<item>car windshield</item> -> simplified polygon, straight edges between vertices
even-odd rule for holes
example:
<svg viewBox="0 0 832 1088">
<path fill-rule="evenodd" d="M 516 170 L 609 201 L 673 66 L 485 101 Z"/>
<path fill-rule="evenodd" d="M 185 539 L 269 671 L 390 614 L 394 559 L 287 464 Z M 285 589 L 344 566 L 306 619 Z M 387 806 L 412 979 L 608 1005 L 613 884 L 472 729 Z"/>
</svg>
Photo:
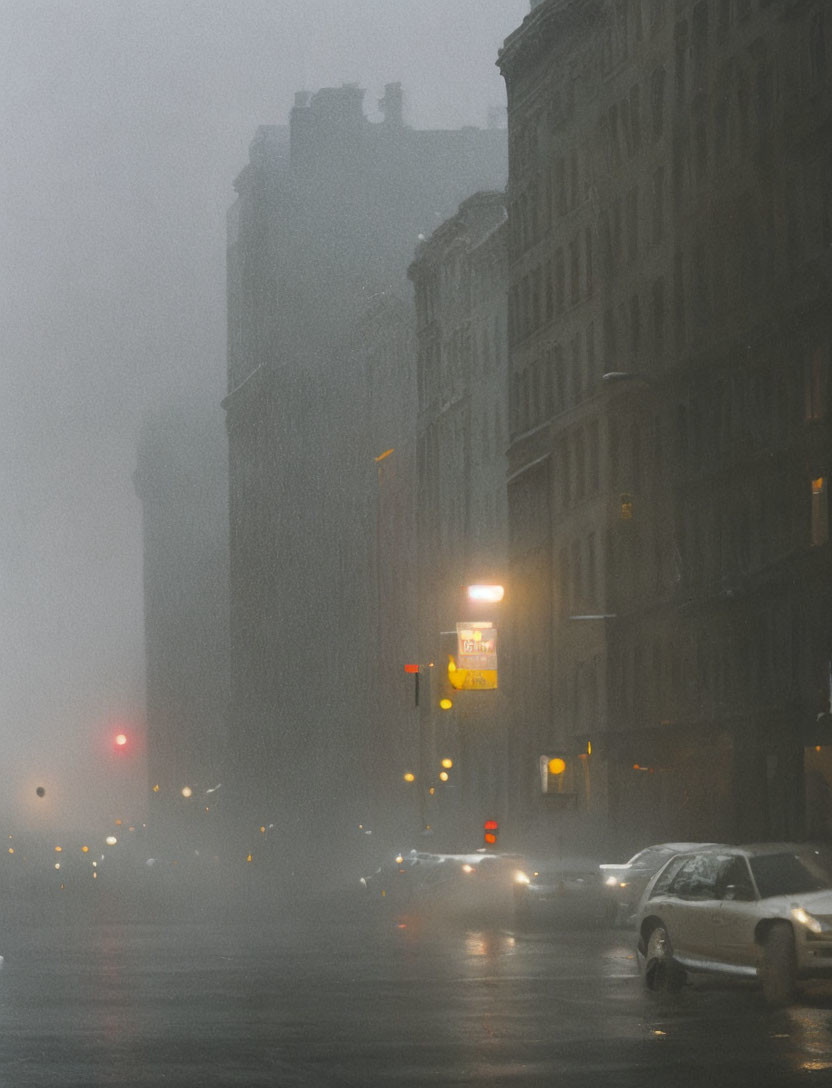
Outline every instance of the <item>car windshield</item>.
<svg viewBox="0 0 832 1088">
<path fill-rule="evenodd" d="M 652 847 L 642 851 L 631 858 L 627 864 L 632 867 L 639 868 L 650 868 L 657 869 L 666 860 L 679 851 L 670 847 Z"/>
<path fill-rule="evenodd" d="M 829 857 L 819 854 L 810 854 L 783 853 L 751 857 L 749 861 L 761 898 L 809 892 L 832 888 L 832 870 Z"/>
</svg>

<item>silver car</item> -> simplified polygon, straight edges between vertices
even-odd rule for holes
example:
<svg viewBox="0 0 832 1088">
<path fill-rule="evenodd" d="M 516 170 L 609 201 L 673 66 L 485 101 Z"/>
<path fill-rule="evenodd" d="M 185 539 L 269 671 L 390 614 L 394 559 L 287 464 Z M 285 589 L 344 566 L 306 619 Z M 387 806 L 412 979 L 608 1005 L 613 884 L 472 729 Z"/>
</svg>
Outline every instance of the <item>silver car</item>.
<svg viewBox="0 0 832 1088">
<path fill-rule="evenodd" d="M 828 851 L 803 844 L 778 843 L 740 847 L 716 846 L 671 858 L 648 885 L 638 913 L 638 955 L 647 987 L 676 989 L 684 982 L 686 971 L 706 971 L 760 979 L 766 1000 L 773 1005 L 787 1004 L 793 998 L 799 978 L 832 977 L 832 859 Z"/>
<path fill-rule="evenodd" d="M 625 923 L 632 920 L 645 889 L 650 880 L 673 855 L 700 849 L 717 844 L 697 842 L 672 842 L 652 845 L 639 851 L 625 863 L 617 864 L 604 863 L 599 866 L 603 883 L 611 904 L 609 915 L 613 922 Z"/>
</svg>

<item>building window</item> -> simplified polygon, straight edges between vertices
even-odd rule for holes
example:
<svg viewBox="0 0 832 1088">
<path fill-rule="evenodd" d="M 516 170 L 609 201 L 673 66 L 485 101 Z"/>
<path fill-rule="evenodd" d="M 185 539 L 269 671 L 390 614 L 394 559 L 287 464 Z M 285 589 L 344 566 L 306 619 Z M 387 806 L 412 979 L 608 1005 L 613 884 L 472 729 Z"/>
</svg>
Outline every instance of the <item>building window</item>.
<svg viewBox="0 0 832 1088">
<path fill-rule="evenodd" d="M 593 288 L 592 246 L 592 231 L 590 227 L 586 227 L 584 235 L 585 248 L 585 292 L 587 297 L 591 296 Z"/>
<path fill-rule="evenodd" d="M 825 16 L 823 10 L 814 14 L 810 21 L 809 36 L 809 67 L 810 77 L 813 82 L 820 82 L 825 78 L 827 64 L 825 34 Z"/>
<path fill-rule="evenodd" d="M 566 406 L 566 390 L 565 371 L 563 353 L 563 349 L 557 344 L 553 350 L 554 367 L 556 398 L 556 411 L 563 411 Z"/>
<path fill-rule="evenodd" d="M 580 335 L 578 334 L 571 340 L 572 393 L 573 391 L 573 400 L 577 402 L 580 398 L 583 387 L 583 374 Z"/>
<path fill-rule="evenodd" d="M 650 95 L 652 134 L 654 142 L 661 137 L 663 130 L 664 104 L 666 73 L 664 67 L 659 67 L 652 73 L 650 87 Z"/>
<path fill-rule="evenodd" d="M 632 153 L 636 154 L 640 151 L 641 137 L 640 102 L 640 90 L 637 84 L 631 88 L 629 98 L 630 127 L 631 139 Z"/>
<path fill-rule="evenodd" d="M 638 252 L 638 191 L 636 187 L 627 193 L 626 200 L 627 240 L 627 258 L 630 263 L 635 262 Z"/>
<path fill-rule="evenodd" d="M 664 229 L 665 183 L 665 171 L 663 165 L 655 171 L 653 177 L 653 200 L 652 239 L 654 245 L 660 243 L 663 237 Z"/>
<path fill-rule="evenodd" d="M 653 334 L 654 348 L 657 358 L 662 354 L 664 347 L 665 306 L 664 289 L 664 282 L 662 278 L 657 278 L 652 285 L 653 313 Z"/>
<path fill-rule="evenodd" d="M 708 33 L 708 8 L 706 0 L 702 0 L 694 7 L 692 20 L 693 36 L 693 66 L 696 80 L 699 85 L 703 83 L 705 66 L 707 55 Z"/>
<path fill-rule="evenodd" d="M 588 437 L 588 484 L 590 493 L 595 494 L 599 488 L 599 426 L 597 420 L 589 424 Z"/>
<path fill-rule="evenodd" d="M 569 245 L 570 281 L 570 300 L 573 305 L 578 302 L 580 295 L 580 270 L 579 247 L 579 238 L 574 238 Z"/>
<path fill-rule="evenodd" d="M 607 309 L 604 315 L 603 333 L 604 341 L 604 354 L 606 369 L 608 371 L 613 371 L 617 369 L 616 350 L 616 341 L 615 318 L 612 309 Z"/>
<path fill-rule="evenodd" d="M 631 353 L 635 362 L 637 363 L 641 348 L 641 327 L 640 304 L 638 295 L 633 295 L 630 300 L 629 315 Z"/>
<path fill-rule="evenodd" d="M 829 538 L 828 495 L 827 476 L 820 476 L 811 480 L 811 546 L 819 546 L 827 543 Z"/>
<path fill-rule="evenodd" d="M 562 313 L 565 305 L 565 273 L 564 254 L 562 249 L 558 249 L 555 254 L 555 309 L 558 314 Z"/>
<path fill-rule="evenodd" d="M 805 413 L 807 421 L 819 421 L 825 417 L 826 388 L 828 370 L 827 363 L 827 352 L 825 348 L 819 347 L 812 352 L 806 368 L 805 391 Z"/>
</svg>

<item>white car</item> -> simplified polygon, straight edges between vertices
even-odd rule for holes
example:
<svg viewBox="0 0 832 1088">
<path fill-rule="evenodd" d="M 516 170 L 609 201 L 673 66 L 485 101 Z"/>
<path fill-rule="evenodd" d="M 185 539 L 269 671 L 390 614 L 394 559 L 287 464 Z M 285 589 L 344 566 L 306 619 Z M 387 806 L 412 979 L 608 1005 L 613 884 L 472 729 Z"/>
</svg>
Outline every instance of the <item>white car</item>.
<svg viewBox="0 0 832 1088">
<path fill-rule="evenodd" d="M 632 920 L 645 889 L 650 880 L 673 855 L 716 845 L 712 843 L 692 842 L 671 842 L 652 845 L 641 850 L 623 864 L 604 863 L 599 866 L 602 882 L 613 907 L 610 912 L 613 921 L 626 922 Z"/>
<path fill-rule="evenodd" d="M 778 843 L 743 847 L 716 846 L 676 856 L 664 865 L 648 885 L 638 911 L 638 955 L 647 987 L 677 989 L 684 981 L 686 971 L 704 971 L 759 978 L 767 1001 L 778 1006 L 792 1000 L 799 978 L 832 977 L 832 857 L 827 850 L 803 844 Z"/>
</svg>

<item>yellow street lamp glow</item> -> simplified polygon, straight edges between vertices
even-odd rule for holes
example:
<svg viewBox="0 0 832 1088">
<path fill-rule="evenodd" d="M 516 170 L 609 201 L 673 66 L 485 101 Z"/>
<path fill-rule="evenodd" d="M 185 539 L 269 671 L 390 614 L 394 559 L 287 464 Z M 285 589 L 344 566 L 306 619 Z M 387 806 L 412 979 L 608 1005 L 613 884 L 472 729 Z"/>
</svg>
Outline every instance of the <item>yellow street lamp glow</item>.
<svg viewBox="0 0 832 1088">
<path fill-rule="evenodd" d="M 89 846 L 87 845 L 82 845 L 81 849 L 82 853 L 86 853 L 85 854 L 89 852 Z"/>
<path fill-rule="evenodd" d="M 453 760 L 447 757 L 442 759 L 441 764 L 443 768 L 448 769 L 452 768 L 453 764 Z"/>
<path fill-rule="evenodd" d="M 439 703 L 439 707 L 444 710 L 448 710 L 452 708 L 453 704 L 452 700 L 448 698 L 442 698 Z"/>
<path fill-rule="evenodd" d="M 470 585 L 467 592 L 469 600 L 490 603 L 497 603 L 503 600 L 504 594 L 504 587 L 500 585 Z"/>
<path fill-rule="evenodd" d="M 403 776 L 403 780 L 407 782 L 411 782 L 415 781 L 415 775 L 411 772 L 406 772 Z"/>
<path fill-rule="evenodd" d="M 565 771 L 566 767 L 565 761 L 562 758 L 556 757 L 548 760 L 548 772 L 553 775 L 560 775 Z"/>
<path fill-rule="evenodd" d="M 181 795 L 186 798 L 191 798 L 193 790 L 188 786 L 184 786 L 181 791 Z"/>
<path fill-rule="evenodd" d="M 442 771 L 439 775 L 440 780 L 444 782 L 449 780 L 449 775 L 447 771 Z"/>
</svg>

